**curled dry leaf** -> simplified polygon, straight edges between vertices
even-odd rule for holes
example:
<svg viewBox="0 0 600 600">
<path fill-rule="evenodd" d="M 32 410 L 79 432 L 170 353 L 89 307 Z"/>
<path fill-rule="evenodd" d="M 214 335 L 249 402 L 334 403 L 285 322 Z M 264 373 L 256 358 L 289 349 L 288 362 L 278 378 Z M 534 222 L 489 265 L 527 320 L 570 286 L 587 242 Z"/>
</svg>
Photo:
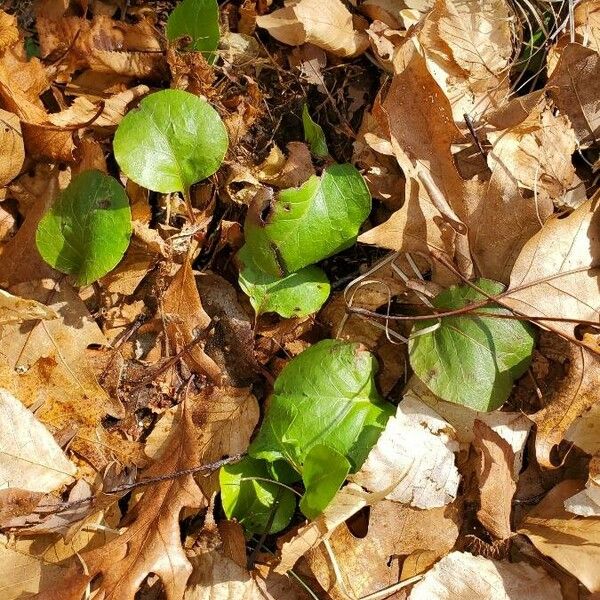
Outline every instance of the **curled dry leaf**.
<svg viewBox="0 0 600 600">
<path fill-rule="evenodd" d="M 371 492 L 384 495 L 388 499 L 424 509 L 445 506 L 456 498 L 460 476 L 456 467 L 454 453 L 459 449 L 451 426 L 443 419 L 409 392 L 400 403 L 395 417 L 390 418 L 376 445 L 371 451 L 361 469 L 349 478 Z"/>
<path fill-rule="evenodd" d="M 559 582 L 549 577 L 542 568 L 534 568 L 525 563 L 511 563 L 487 559 L 480 556 L 474 556 L 468 553 L 452 552 L 437 563 L 414 587 L 408 600 L 454 600 L 459 598 L 463 600 L 521 600 L 525 597 L 529 600 L 562 600 L 562 595 Z"/>
<path fill-rule="evenodd" d="M 50 492 L 72 481 L 77 469 L 67 458 L 50 433 L 30 411 L 16 398 L 6 390 L 0 389 L 0 457 L 0 488 L 18 488 L 35 492 Z"/>
<path fill-rule="evenodd" d="M 450 102 L 454 121 L 464 128 L 464 114 L 476 121 L 488 110 L 496 107 L 507 99 L 510 92 L 510 85 L 508 73 L 513 52 L 511 25 L 511 11 L 506 0 L 440 0 L 424 19 L 422 31 L 417 35 L 427 59 L 428 68 Z"/>
<path fill-rule="evenodd" d="M 126 530 L 116 538 L 100 547 L 81 554 L 81 560 L 74 559 L 59 588 L 47 588 L 39 594 L 39 600 L 79 600 L 92 579 L 99 577 L 97 593 L 100 597 L 133 600 L 139 587 L 149 574 L 153 573 L 160 577 L 167 597 L 171 600 L 182 598 L 192 567 L 182 547 L 179 521 L 181 513 L 185 508 L 196 509 L 206 506 L 206 501 L 191 474 L 159 481 L 145 487 L 141 497 L 128 516 Z M 194 429 L 189 412 L 184 407 L 177 435 L 173 435 L 161 458 L 145 471 L 144 477 L 150 479 L 198 466 L 199 462 L 194 437 Z"/>
<path fill-rule="evenodd" d="M 477 516 L 482 525 L 497 539 L 505 539 L 511 536 L 511 523 L 512 501 L 517 485 L 517 481 L 514 472 L 515 454 L 510 444 L 483 421 L 475 420 L 473 446 L 476 453 L 476 474 L 479 484 L 479 508 L 477 512 Z"/>
<path fill-rule="evenodd" d="M 21 323 L 25 321 L 41 319 L 48 320 L 58 318 L 58 313 L 53 309 L 37 301 L 18 297 L 0 289 L 0 326 L 10 324 Z"/>
<path fill-rule="evenodd" d="M 197 338 L 203 334 L 210 324 L 211 320 L 202 306 L 189 260 L 184 260 L 183 264 L 178 271 L 164 295 L 162 301 L 162 311 L 168 337 L 174 349 L 174 353 L 184 351 L 184 359 L 192 371 L 209 377 L 213 381 L 218 383 L 221 379 L 221 371 L 216 363 L 203 351 L 202 342 L 198 343 Z"/>
<path fill-rule="evenodd" d="M 564 502 L 582 489 L 584 483 L 566 479 L 553 488 L 546 496 L 523 520 L 518 532 L 526 535 L 540 552 L 551 558 L 573 575 L 592 592 L 600 592 L 600 572 L 597 567 L 600 556 L 600 517 L 576 517 L 565 509 Z"/>
<path fill-rule="evenodd" d="M 0 187 L 5 186 L 17 176 L 22 168 L 25 157 L 23 138 L 21 127 L 18 117 L 13 113 L 0 109 Z"/>
<path fill-rule="evenodd" d="M 573 127 L 580 146 L 587 147 L 591 144 L 597 142 L 600 136 L 600 107 L 598 101 L 600 93 L 600 55 L 595 51 L 578 44 L 574 43 L 569 45 L 562 51 L 560 59 L 546 86 L 549 94 L 562 114 L 568 116 Z"/>
<path fill-rule="evenodd" d="M 365 51 L 369 44 L 367 35 L 363 32 L 355 29 L 352 15 L 340 0 L 300 0 L 267 15 L 257 17 L 256 23 L 259 27 L 267 29 L 274 38 L 286 44 L 297 46 L 302 44 L 309 43 L 342 57 L 348 57 L 355 56 Z"/>
</svg>

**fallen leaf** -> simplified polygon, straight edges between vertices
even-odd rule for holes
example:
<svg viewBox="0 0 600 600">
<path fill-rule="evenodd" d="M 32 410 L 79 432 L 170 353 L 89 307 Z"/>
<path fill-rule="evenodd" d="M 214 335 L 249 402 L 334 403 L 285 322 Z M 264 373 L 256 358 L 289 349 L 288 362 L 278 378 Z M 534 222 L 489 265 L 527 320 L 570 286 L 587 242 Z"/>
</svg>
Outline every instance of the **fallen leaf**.
<svg viewBox="0 0 600 600">
<path fill-rule="evenodd" d="M 35 492 L 48 492 L 53 491 L 72 481 L 77 470 L 74 464 L 69 461 L 50 433 L 30 411 L 8 391 L 0 389 L 0 454 L 4 456 L 0 464 L 0 488 L 18 488 Z"/>
<path fill-rule="evenodd" d="M 583 482 L 572 480 L 564 480 L 554 487 L 536 507 L 524 518 L 518 531 L 528 537 L 538 550 L 555 561 L 568 572 L 575 576 L 592 592 L 600 592 L 600 573 L 596 567 L 600 556 L 600 517 L 576 517 L 565 509 L 564 502 L 583 488 Z"/>
<path fill-rule="evenodd" d="M 526 563 L 511 563 L 492 560 L 466 553 L 452 552 L 436 564 L 414 587 L 409 596 L 409 600 L 452 600 L 460 598 L 462 600 L 478 600 L 482 598 L 489 600 L 520 600 L 524 598 L 531 600 L 562 600 L 562 595 L 559 583 L 550 577 L 540 568 L 534 568 Z"/>
<path fill-rule="evenodd" d="M 554 216 L 546 221 L 542 229 L 524 245 L 512 269 L 508 294 L 503 299 L 506 305 L 527 315 L 561 317 L 566 315 L 570 318 L 593 321 L 598 321 L 600 314 L 598 306 L 598 267 L 595 263 L 598 252 L 600 212 L 596 211 L 596 200 L 589 200 L 567 216 Z M 572 339 L 576 323 L 543 321 L 538 323 Z"/>
<path fill-rule="evenodd" d="M 49 320 L 58 318 L 58 312 L 37 301 L 18 297 L 0 289 L 0 326 L 32 320 Z"/>
<path fill-rule="evenodd" d="M 600 55 L 595 51 L 579 44 L 573 43 L 566 46 L 562 52 L 560 59 L 546 86 L 549 94 L 562 114 L 568 117 L 574 129 L 578 141 L 581 147 L 587 147 L 591 144 L 597 142 L 600 136 L 600 110 L 598 104 L 598 96 L 600 92 L 598 85 L 600 69 Z"/>
<path fill-rule="evenodd" d="M 600 461 L 597 455 L 590 462 L 588 479 L 584 489 L 565 500 L 564 505 L 567 510 L 574 514 L 586 517 L 600 517 Z"/>
<path fill-rule="evenodd" d="M 217 382 L 221 381 L 221 371 L 215 362 L 204 351 L 200 344 L 195 341 L 197 336 L 201 335 L 210 325 L 211 320 L 202 306 L 189 260 L 185 260 L 166 291 L 162 299 L 162 311 L 166 324 L 166 331 L 174 350 L 173 354 L 182 350 L 184 359 L 191 369 L 199 374 L 208 376 L 212 381 Z"/>
<path fill-rule="evenodd" d="M 324 2 L 317 0 L 300 0 L 300 1 L 275 11 L 267 15 L 256 17 L 256 23 L 259 27 L 267 29 L 272 36 L 279 41 L 291 45 L 298 46 L 306 43 L 310 43 L 341 57 L 348 57 L 355 56 L 363 52 L 369 46 L 368 38 L 364 32 L 358 31 L 354 27 L 352 15 L 340 0 L 328 0 Z"/>
<path fill-rule="evenodd" d="M 25 157 L 23 138 L 21 127 L 18 117 L 13 113 L 0 109 L 0 148 L 2 148 L 0 159 L 0 187 L 5 186 L 18 175 L 23 165 Z"/>
<path fill-rule="evenodd" d="M 479 508 L 477 512 L 477 516 L 482 525 L 496 538 L 503 539 L 510 537 L 512 532 L 511 523 L 512 501 L 518 483 L 514 474 L 515 455 L 509 443 L 482 421 L 476 420 L 474 430 L 475 437 L 473 443 L 476 454 L 476 470 L 479 486 Z"/>
<path fill-rule="evenodd" d="M 352 481 L 377 494 L 384 494 L 387 499 L 409 504 L 414 507 L 426 509 L 444 506 L 456 498 L 460 476 L 455 465 L 454 452 L 458 450 L 458 445 L 454 440 L 451 426 L 431 409 L 409 392 L 400 403 L 395 417 L 390 418 L 376 445 L 371 451 L 359 472 L 349 477 Z"/>
<path fill-rule="evenodd" d="M 61 567 L 47 562 L 29 554 L 19 552 L 9 547 L 3 539 L 0 544 L 0 594 L 4 600 L 22 600 L 30 597 L 48 587 L 58 587 L 62 581 L 65 570 Z"/>
<path fill-rule="evenodd" d="M 97 549 L 81 553 L 81 561 L 74 561 L 64 576 L 59 589 L 46 588 L 39 595 L 39 600 L 79 600 L 92 579 L 98 578 L 97 594 L 105 598 L 133 599 L 139 587 L 149 574 L 153 573 L 160 577 L 168 598 L 174 600 L 183 597 L 187 581 L 192 571 L 192 567 L 182 547 L 179 520 L 184 508 L 199 509 L 207 504 L 192 475 L 188 475 L 166 479 L 146 487 L 141 497 L 128 516 L 127 527 L 121 535 Z M 184 407 L 178 434 L 173 436 L 169 445 L 159 460 L 143 473 L 146 478 L 159 477 L 200 465 L 194 441 L 194 429 L 189 412 Z"/>
<path fill-rule="evenodd" d="M 424 50 L 429 70 L 450 102 L 454 121 L 463 128 L 465 113 L 475 122 L 487 111 L 505 102 L 510 92 L 510 84 L 508 74 L 513 53 L 513 33 L 510 25 L 511 11 L 506 0 L 441 0 L 436 2 L 433 9 L 425 18 L 418 38 Z"/>
</svg>

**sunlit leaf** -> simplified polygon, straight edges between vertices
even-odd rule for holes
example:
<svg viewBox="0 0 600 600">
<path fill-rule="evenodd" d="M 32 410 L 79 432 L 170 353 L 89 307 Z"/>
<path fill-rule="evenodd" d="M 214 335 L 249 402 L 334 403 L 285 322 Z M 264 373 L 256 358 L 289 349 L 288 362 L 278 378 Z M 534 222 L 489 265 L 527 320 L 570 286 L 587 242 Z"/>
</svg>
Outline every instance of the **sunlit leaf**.
<svg viewBox="0 0 600 600">
<path fill-rule="evenodd" d="M 153 93 L 142 100 L 138 108 L 131 111 L 121 121 L 115 135 L 113 145 L 116 160 L 123 171 L 131 180 L 148 189 L 163 193 L 188 190 L 193 184 L 215 173 L 221 164 L 228 148 L 228 136 L 225 126 L 215 109 L 205 100 L 185 91 L 170 89 Z"/>
<path fill-rule="evenodd" d="M 464 314 L 463 315 L 439 318 L 439 326 L 432 331 L 419 333 L 435 326 L 438 319 L 417 322 L 413 328 L 409 344 L 410 364 L 417 375 L 436 395 L 445 400 L 483 411 L 495 410 L 503 404 L 509 396 L 514 380 L 525 372 L 529 366 L 534 345 L 534 336 L 531 327 L 522 321 Z M 485 299 L 484 295 L 467 285 L 451 287 L 438 295 L 432 304 L 439 309 L 456 309 Z M 480 278 L 474 284 L 490 295 L 502 292 L 504 288 L 503 284 Z M 494 305 L 477 311 L 491 314 L 511 314 L 506 310 Z"/>
<path fill-rule="evenodd" d="M 230 520 L 234 518 L 242 524 L 247 532 L 254 533 L 275 533 L 282 530 L 289 524 L 296 507 L 295 497 L 293 493 L 273 480 L 265 461 L 245 457 L 239 462 L 222 467 L 219 474 L 222 504 L 226 515 Z"/>
<path fill-rule="evenodd" d="M 304 104 L 302 116 L 305 140 L 307 141 L 314 156 L 320 158 L 324 158 L 328 156 L 329 152 L 323 130 L 320 125 L 313 120 L 309 112 L 306 104 Z"/>
<path fill-rule="evenodd" d="M 166 36 L 171 42 L 183 37 L 191 38 L 190 50 L 202 52 L 209 63 L 214 62 L 216 49 L 218 45 L 220 36 L 219 27 L 219 12 L 216 0 L 182 0 L 169 16 L 166 26 Z"/>
<path fill-rule="evenodd" d="M 128 198 L 122 186 L 113 178 L 99 171 L 92 170 L 83 172 L 72 180 L 68 187 L 64 190 L 41 220 L 37 228 L 36 243 L 39 252 L 46 262 L 59 271 L 75 276 L 77 285 L 86 285 L 98 279 L 113 269 L 120 261 L 128 246 L 131 233 L 131 213 Z"/>
</svg>

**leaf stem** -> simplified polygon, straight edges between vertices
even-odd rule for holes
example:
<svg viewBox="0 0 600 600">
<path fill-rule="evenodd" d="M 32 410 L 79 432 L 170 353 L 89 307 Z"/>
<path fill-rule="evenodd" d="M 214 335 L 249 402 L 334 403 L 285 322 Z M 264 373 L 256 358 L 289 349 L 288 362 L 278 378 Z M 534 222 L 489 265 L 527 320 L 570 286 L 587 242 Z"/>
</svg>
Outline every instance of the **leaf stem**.
<svg viewBox="0 0 600 600">
<path fill-rule="evenodd" d="M 185 187 L 181 192 L 185 202 L 188 215 L 192 224 L 196 222 L 192 204 L 190 191 L 190 187 Z"/>
</svg>

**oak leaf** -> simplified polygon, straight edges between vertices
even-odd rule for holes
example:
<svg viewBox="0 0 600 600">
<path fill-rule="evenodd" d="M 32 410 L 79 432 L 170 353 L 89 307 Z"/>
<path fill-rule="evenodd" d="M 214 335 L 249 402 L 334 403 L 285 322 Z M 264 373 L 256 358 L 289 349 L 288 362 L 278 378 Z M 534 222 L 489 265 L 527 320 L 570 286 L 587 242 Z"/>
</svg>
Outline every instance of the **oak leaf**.
<svg viewBox="0 0 600 600">
<path fill-rule="evenodd" d="M 0 109 L 0 146 L 1 150 L 0 159 L 0 187 L 5 186 L 18 175 L 23 165 L 25 157 L 23 138 L 21 127 L 18 117 L 13 113 Z"/>
<path fill-rule="evenodd" d="M 65 576 L 59 589 L 45 589 L 39 596 L 39 600 L 79 600 L 91 580 L 100 576 L 96 593 L 106 600 L 133 600 L 138 588 L 151 572 L 160 577 L 168 600 L 180 600 L 183 596 L 192 567 L 182 547 L 179 521 L 181 513 L 185 508 L 196 509 L 206 506 L 206 501 L 192 475 L 188 474 L 156 482 L 145 487 L 141 497 L 127 516 L 125 531 L 119 536 L 101 547 L 81 554 L 81 561 L 74 562 Z M 188 410 L 183 407 L 177 435 L 172 436 L 171 441 L 158 461 L 145 471 L 144 478 L 150 479 L 167 475 L 199 465 L 198 454 L 194 439 L 194 427 Z"/>
<path fill-rule="evenodd" d="M 582 489 L 584 483 L 573 480 L 564 480 L 552 489 L 545 497 L 523 520 L 518 531 L 527 536 L 540 552 L 550 557 L 580 581 L 592 592 L 600 592 L 600 571 L 596 568 L 600 557 L 600 517 L 577 517 L 565 509 L 564 502 Z"/>
</svg>

